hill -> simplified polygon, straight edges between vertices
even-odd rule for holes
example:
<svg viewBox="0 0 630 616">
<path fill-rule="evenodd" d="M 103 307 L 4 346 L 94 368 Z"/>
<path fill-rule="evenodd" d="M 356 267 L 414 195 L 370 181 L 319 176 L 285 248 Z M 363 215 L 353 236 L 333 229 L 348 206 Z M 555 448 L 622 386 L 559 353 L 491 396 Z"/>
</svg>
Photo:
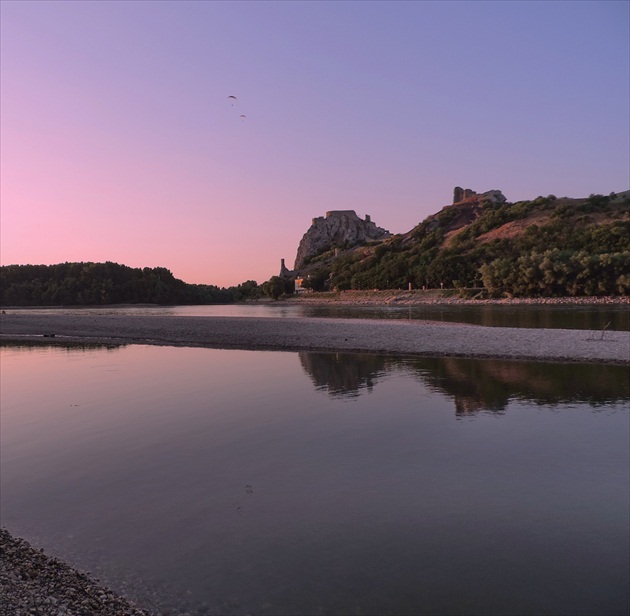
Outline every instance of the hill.
<svg viewBox="0 0 630 616">
<path fill-rule="evenodd" d="M 304 287 L 319 290 L 422 288 L 457 288 L 469 295 L 534 297 L 538 296 L 625 295 L 630 294 L 630 190 L 621 194 L 597 195 L 576 199 L 550 195 L 529 201 L 507 202 L 499 190 L 480 194 L 456 188 L 453 204 L 444 207 L 408 232 L 383 239 L 366 240 L 352 246 L 333 244 L 318 254 L 302 260 L 302 267 L 291 274 L 304 279 Z"/>
</svg>

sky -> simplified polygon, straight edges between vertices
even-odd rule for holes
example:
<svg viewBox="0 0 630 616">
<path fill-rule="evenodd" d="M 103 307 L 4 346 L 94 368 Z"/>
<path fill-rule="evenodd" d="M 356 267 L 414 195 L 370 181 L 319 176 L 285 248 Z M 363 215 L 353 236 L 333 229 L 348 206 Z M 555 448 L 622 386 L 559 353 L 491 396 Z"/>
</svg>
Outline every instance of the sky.
<svg viewBox="0 0 630 616">
<path fill-rule="evenodd" d="M 292 267 L 299 242 L 314 218 L 334 209 L 352 209 L 394 233 L 404 233 L 451 202 L 455 185 L 481 192 L 499 188 L 510 202 L 546 195 L 577 197 L 630 189 L 630 1 L 575 1 L 269 2 L 149 1 L 34 2 L 3 0 L 0 4 L 0 264 L 112 261 L 134 267 L 166 267 L 186 282 L 230 286 L 252 279 L 260 283 L 279 273 L 281 257 Z"/>
</svg>

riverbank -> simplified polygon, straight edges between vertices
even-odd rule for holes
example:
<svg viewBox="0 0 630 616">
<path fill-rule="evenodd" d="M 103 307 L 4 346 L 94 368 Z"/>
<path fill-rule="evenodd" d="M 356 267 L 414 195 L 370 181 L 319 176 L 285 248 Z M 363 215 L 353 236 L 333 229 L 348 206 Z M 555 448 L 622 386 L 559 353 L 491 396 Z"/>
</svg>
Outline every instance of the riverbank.
<svg viewBox="0 0 630 616">
<path fill-rule="evenodd" d="M 472 299 L 462 298 L 457 290 L 428 289 L 430 290 L 374 290 L 370 291 L 352 290 L 335 292 L 305 293 L 284 298 L 280 301 L 291 304 L 355 306 L 416 306 L 445 304 L 446 305 L 550 305 L 566 306 L 577 305 L 606 305 L 621 304 L 630 305 L 630 296 L 580 297 L 509 298 L 495 299 Z"/>
<path fill-rule="evenodd" d="M 115 595 L 111 590 L 59 560 L 47 556 L 24 540 L 12 536 L 4 529 L 0 529 L 0 614 L 16 616 L 60 616 L 65 614 L 71 616 L 148 616 L 150 612 L 140 609 L 127 600 Z"/>
<path fill-rule="evenodd" d="M 630 332 L 581 330 L 504 328 L 415 320 L 397 321 L 362 319 L 288 318 L 149 316 L 94 314 L 78 315 L 23 313 L 17 312 L 0 315 L 0 339 L 48 342 L 75 341 L 86 343 L 177 345 L 252 350 L 364 352 L 424 356 L 439 356 L 630 364 Z"/>
</svg>

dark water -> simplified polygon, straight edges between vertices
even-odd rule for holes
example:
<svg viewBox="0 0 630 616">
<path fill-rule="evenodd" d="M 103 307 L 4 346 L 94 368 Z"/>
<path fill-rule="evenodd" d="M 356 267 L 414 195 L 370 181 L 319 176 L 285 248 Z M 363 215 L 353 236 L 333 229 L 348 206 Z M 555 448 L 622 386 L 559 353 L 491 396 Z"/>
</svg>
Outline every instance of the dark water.
<svg viewBox="0 0 630 616">
<path fill-rule="evenodd" d="M 278 302 L 271 304 L 245 304 L 198 306 L 141 306 L 74 308 L 17 308 L 7 310 L 26 312 L 54 312 L 60 314 L 119 314 L 163 316 L 241 316 L 262 318 L 271 317 L 373 318 L 380 319 L 416 319 L 474 324 L 493 327 L 554 328 L 566 329 L 609 330 L 630 331 L 630 311 L 628 306 L 619 304 L 609 305 L 493 305 L 489 304 L 469 305 L 428 305 L 412 307 L 381 306 L 377 307 L 341 306 L 316 306 L 294 305 Z"/>
<path fill-rule="evenodd" d="M 33 347 L 2 345 L 1 523 L 13 532 L 90 571 L 116 589 L 170 613 L 231 614 L 624 614 L 629 609 L 629 400 L 627 369 L 619 367 L 453 359 L 402 359 L 373 355 L 254 352 L 164 347 Z"/>
</svg>

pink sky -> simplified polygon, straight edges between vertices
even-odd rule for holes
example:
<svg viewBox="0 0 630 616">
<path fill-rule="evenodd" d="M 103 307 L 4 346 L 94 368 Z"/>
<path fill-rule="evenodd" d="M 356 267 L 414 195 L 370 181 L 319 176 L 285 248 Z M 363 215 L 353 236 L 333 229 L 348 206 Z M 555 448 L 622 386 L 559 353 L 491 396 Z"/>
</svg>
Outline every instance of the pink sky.
<svg viewBox="0 0 630 616">
<path fill-rule="evenodd" d="M 629 189 L 629 4 L 625 2 L 421 2 L 417 3 L 201 2 L 21 2 L 1 1 L 1 264 L 109 260 L 135 267 L 163 266 L 187 282 L 229 286 L 251 278 L 261 282 L 278 273 L 281 257 L 291 266 L 300 240 L 312 218 L 332 209 L 353 209 L 393 232 L 405 232 L 450 201 L 455 184 L 481 191 L 498 188 L 512 201 L 550 194 L 575 197 Z"/>
</svg>

